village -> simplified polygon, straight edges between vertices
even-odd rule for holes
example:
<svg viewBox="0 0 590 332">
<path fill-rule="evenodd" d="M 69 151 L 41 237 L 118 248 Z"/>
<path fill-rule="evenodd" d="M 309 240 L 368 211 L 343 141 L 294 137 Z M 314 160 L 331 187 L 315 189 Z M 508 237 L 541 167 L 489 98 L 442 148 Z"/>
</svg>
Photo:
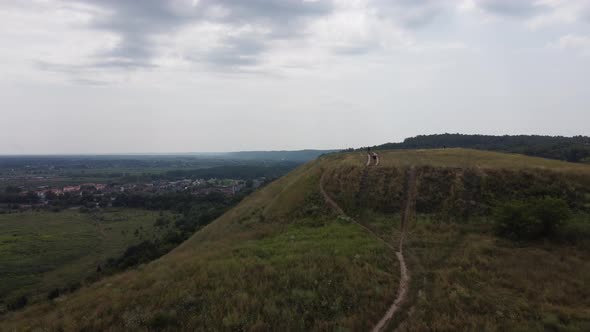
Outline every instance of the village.
<svg viewBox="0 0 590 332">
<path fill-rule="evenodd" d="M 136 183 L 92 183 L 92 182 L 59 186 L 55 185 L 43 185 L 32 188 L 24 186 L 12 186 L 13 193 L 3 195 L 0 200 L 0 210 L 6 212 L 14 209 L 23 210 L 48 206 L 53 206 L 59 201 L 69 206 L 105 207 L 114 206 L 116 199 L 129 195 L 161 195 L 177 193 L 190 194 L 196 198 L 214 194 L 222 195 L 229 198 L 234 196 L 246 189 L 253 190 L 265 183 L 266 177 L 255 179 L 244 180 L 230 179 L 191 179 L 169 180 L 158 180 Z"/>
<path fill-rule="evenodd" d="M 77 185 L 70 185 L 59 188 L 55 188 L 48 186 L 40 186 L 34 191 L 39 198 L 43 199 L 50 193 L 55 195 L 74 194 L 81 195 L 85 193 L 90 194 L 133 193 L 150 193 L 154 194 L 176 192 L 189 192 L 195 195 L 206 195 L 212 193 L 219 193 L 228 196 L 232 196 L 236 194 L 246 187 L 255 188 L 259 187 L 265 180 L 265 178 L 250 180 L 218 179 L 185 179 L 173 181 L 161 180 L 143 183 L 131 183 L 123 184 L 113 183 L 109 184 L 99 183 L 85 183 Z"/>
</svg>

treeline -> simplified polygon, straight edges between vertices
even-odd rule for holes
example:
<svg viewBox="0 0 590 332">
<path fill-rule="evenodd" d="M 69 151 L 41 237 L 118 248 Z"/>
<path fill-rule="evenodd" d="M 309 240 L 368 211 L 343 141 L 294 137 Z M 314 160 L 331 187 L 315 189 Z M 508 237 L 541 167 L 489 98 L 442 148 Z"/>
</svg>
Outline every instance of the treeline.
<svg viewBox="0 0 590 332">
<path fill-rule="evenodd" d="M 39 198 L 35 192 L 27 192 L 23 194 L 21 193 L 19 188 L 9 186 L 3 191 L 5 192 L 0 192 L 0 203 L 11 204 L 35 204 L 39 202 Z M 16 191 L 13 191 L 13 188 L 16 188 Z"/>
<path fill-rule="evenodd" d="M 191 156 L 172 156 L 161 155 L 149 156 L 135 155 L 113 156 L 59 156 L 0 156 L 0 170 L 5 169 L 15 169 L 31 171 L 41 170 L 49 170 L 53 171 L 62 170 L 87 170 L 117 168 L 133 169 L 183 167 L 208 167 L 221 165 L 224 161 L 218 158 Z"/>
<path fill-rule="evenodd" d="M 159 174 L 154 174 L 148 175 L 149 180 L 158 180 L 162 179 L 169 180 L 182 179 L 186 178 L 193 179 L 208 179 L 215 178 L 220 179 L 229 178 L 239 180 L 243 180 L 263 178 L 277 178 L 289 172 L 300 164 L 292 162 L 284 162 L 282 163 L 274 163 L 266 166 L 260 165 L 232 165 L 207 168 L 193 169 L 181 169 L 169 171 Z M 134 177 L 134 180 L 142 180 L 142 175 Z M 132 180 L 126 176 L 125 180 Z"/>
<path fill-rule="evenodd" d="M 192 236 L 196 231 L 212 222 L 240 201 L 255 189 L 249 188 L 232 197 L 217 193 L 212 193 L 202 196 L 195 196 L 188 193 L 140 194 L 133 194 L 119 193 L 114 200 L 113 205 L 118 207 L 141 208 L 161 211 L 154 225 L 163 231 L 161 237 L 143 241 L 137 244 L 129 246 L 121 256 L 109 258 L 96 267 L 96 273 L 89 277 L 83 282 L 73 284 L 51 290 L 47 295 L 47 299 L 51 300 L 68 293 L 74 292 L 84 284 L 90 284 L 106 276 L 114 274 L 132 267 L 152 261 L 164 255 Z M 29 304 L 29 297 L 24 295 L 10 301 L 5 308 L 9 310 L 18 310 Z M 90 214 L 98 222 L 102 222 L 100 209 L 83 209 L 82 211 Z M 137 229 L 135 235 L 139 235 L 139 229 Z M 163 213 L 168 211 L 173 213 Z"/>
<path fill-rule="evenodd" d="M 167 231 L 161 238 L 153 240 L 146 240 L 138 244 L 130 246 L 120 257 L 111 258 L 103 265 L 97 267 L 96 279 L 105 274 L 111 274 L 141 264 L 149 262 L 162 256 L 189 238 L 196 231 L 212 222 L 251 193 L 254 189 L 250 188 L 242 191 L 237 195 L 229 197 L 219 193 L 212 193 L 202 196 L 195 196 L 188 193 L 142 194 L 119 194 L 114 201 L 112 206 L 134 208 L 143 208 L 153 210 L 167 210 L 173 212 L 174 216 L 166 216 L 162 212 L 154 225 Z"/>
<path fill-rule="evenodd" d="M 118 181 L 126 183 L 133 183 L 160 180 L 173 180 L 189 178 L 192 179 L 205 179 L 216 178 L 220 179 L 229 178 L 239 180 L 244 180 L 262 178 L 277 178 L 287 173 L 301 164 L 294 162 L 282 162 L 278 163 L 261 164 L 245 165 L 228 165 L 203 168 L 185 169 L 178 169 L 162 172 L 145 172 L 137 173 L 115 172 L 100 172 L 68 173 L 64 175 L 71 177 L 103 178 L 108 179 L 118 179 Z"/>
<path fill-rule="evenodd" d="M 56 212 L 71 207 L 93 208 L 98 207 L 104 208 L 110 205 L 111 201 L 111 197 L 115 197 L 121 193 L 108 194 L 99 196 L 95 195 L 96 190 L 84 190 L 79 193 L 68 192 L 58 195 L 50 191 L 45 192 L 45 198 L 47 201 L 47 205 L 36 205 L 42 202 L 37 193 L 31 191 L 25 192 L 21 192 L 20 188 L 10 186 L 0 193 L 0 213 L 9 212 L 12 210 L 16 211 L 24 205 L 30 205 L 37 209 L 48 209 Z"/>
<path fill-rule="evenodd" d="M 388 143 L 374 147 L 376 149 L 410 149 L 449 148 L 467 148 L 524 154 L 525 155 L 561 160 L 572 162 L 590 162 L 590 137 L 584 136 L 565 137 L 561 136 L 517 135 L 506 135 L 502 136 L 451 134 L 421 135 L 405 139 L 402 143 Z"/>
<path fill-rule="evenodd" d="M 230 204 L 236 200 L 240 200 L 242 196 L 250 192 L 247 190 L 234 197 L 228 197 L 221 193 L 214 192 L 201 196 L 197 196 L 187 192 L 151 193 L 145 193 L 141 192 L 133 193 L 119 193 L 115 194 L 112 204 L 113 207 L 141 208 L 151 210 L 169 210 L 180 213 L 185 213 L 196 204 L 208 203 L 213 204 Z"/>
<path fill-rule="evenodd" d="M 151 195 L 118 195 L 113 203 L 113 206 L 151 209 L 156 210 L 168 210 L 175 213 L 174 217 L 166 216 L 161 213 L 154 226 L 167 230 L 164 236 L 155 240 L 147 240 L 135 245 L 131 246 L 119 257 L 109 259 L 104 266 L 96 268 L 99 274 L 116 272 L 139 264 L 146 263 L 162 256 L 190 237 L 196 231 L 212 222 L 250 193 L 252 190 L 246 190 L 235 196 L 229 197 L 219 193 L 211 193 L 207 195 L 197 197 L 187 193 L 175 193 Z"/>
</svg>

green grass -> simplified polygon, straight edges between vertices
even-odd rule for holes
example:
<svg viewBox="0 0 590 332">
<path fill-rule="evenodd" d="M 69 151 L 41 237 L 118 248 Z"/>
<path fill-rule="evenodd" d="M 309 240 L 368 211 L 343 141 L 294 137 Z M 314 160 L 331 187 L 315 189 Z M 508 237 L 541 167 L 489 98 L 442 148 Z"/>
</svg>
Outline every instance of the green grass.
<svg viewBox="0 0 590 332">
<path fill-rule="evenodd" d="M 75 209 L 59 212 L 28 212 L 0 215 L 0 300 L 4 303 L 24 294 L 32 300 L 46 297 L 48 292 L 56 288 L 66 288 L 83 282 L 85 278 L 95 273 L 98 265 L 103 264 L 108 258 L 117 257 L 129 246 L 145 239 L 151 239 L 162 231 L 152 226 L 159 215 L 155 212 L 139 210 L 120 210 L 115 209 L 95 214 L 78 213 Z"/>
<path fill-rule="evenodd" d="M 306 221 L 275 230 L 273 234 L 241 242 L 215 242 L 197 252 L 187 251 L 170 255 L 146 266 L 105 280 L 59 300 L 59 306 L 44 305 L 22 313 L 24 320 L 18 326 L 26 330 L 38 327 L 71 330 L 86 329 L 102 330 L 113 328 L 119 330 L 133 330 L 155 328 L 174 330 L 183 327 L 193 330 L 336 330 L 340 328 L 351 330 L 367 330 L 388 305 L 397 288 L 397 262 L 383 245 L 375 241 L 356 225 L 329 218 L 317 226 L 306 225 Z"/>
<path fill-rule="evenodd" d="M 582 209 L 590 198 L 590 167 L 516 155 L 457 149 L 443 150 L 380 152 L 382 166 L 367 170 L 365 189 L 360 189 L 366 155 L 362 153 L 345 153 L 326 156 L 300 167 L 286 176 L 259 190 L 168 254 L 153 262 L 102 280 L 71 294 L 3 316 L 3 328 L 7 330 L 182 330 L 249 331 L 286 330 L 301 331 L 368 330 L 379 320 L 395 297 L 399 280 L 399 267 L 393 252 L 359 226 L 336 216 L 324 204 L 318 189 L 321 174 L 326 171 L 326 189 L 347 213 L 372 229 L 388 242 L 395 244 L 399 238 L 400 212 L 404 205 L 407 167 L 416 166 L 418 219 L 409 226 L 405 250 L 412 280 L 410 299 L 393 323 L 406 331 L 440 330 L 534 330 L 576 331 L 586 329 L 590 295 L 584 285 L 590 284 L 587 248 L 550 242 L 521 245 L 497 238 L 491 233 L 489 209 L 497 200 L 540 195 L 562 195 L 577 209 Z M 579 210 L 573 224 L 580 229 L 587 229 L 587 212 Z"/>
<path fill-rule="evenodd" d="M 314 162 L 299 168 L 289 175 L 258 191 L 213 223 L 207 226 L 170 253 L 147 265 L 105 279 L 54 301 L 6 315 L 6 328 L 17 327 L 24 330 L 39 328 L 74 330 L 85 329 L 97 330 L 162 329 L 175 330 L 182 328 L 193 330 L 365 330 L 371 327 L 389 305 L 397 290 L 399 266 L 392 252 L 357 225 L 339 219 L 325 207 L 319 193 L 318 182 L 321 171 Z"/>
<path fill-rule="evenodd" d="M 469 225 L 453 223 L 439 223 L 424 219 L 414 226 L 407 242 L 407 250 L 415 277 L 413 286 L 412 315 L 405 319 L 402 330 L 413 331 L 433 330 L 442 331 L 476 330 L 489 331 L 587 331 L 590 327 L 590 290 L 587 286 L 590 282 L 589 249 L 561 245 L 549 242 L 520 245 L 495 237 L 487 224 L 476 223 Z"/>
<path fill-rule="evenodd" d="M 519 169 L 544 169 L 556 171 L 575 172 L 590 174 L 590 165 L 577 163 L 572 163 L 555 160 L 536 157 L 532 157 L 519 154 L 512 154 L 478 150 L 458 148 L 451 148 L 447 149 L 396 150 L 392 151 L 378 151 L 380 159 L 380 165 L 387 167 L 406 167 L 411 165 L 420 166 L 469 168 L 474 167 L 484 168 Z M 366 153 L 356 152 L 351 153 L 341 154 L 340 159 L 349 163 L 362 164 L 366 163 Z"/>
<path fill-rule="evenodd" d="M 488 218 L 475 218 L 465 221 L 450 220 L 442 223 L 436 215 L 421 214 L 409 225 L 405 243 L 405 252 L 412 278 L 410 300 L 396 317 L 391 327 L 403 331 L 587 331 L 590 327 L 590 290 L 587 286 L 590 282 L 590 252 L 588 247 L 573 246 L 547 241 L 528 243 L 515 243 L 495 236 Z M 366 210 L 359 212 L 358 220 L 394 245 L 399 239 L 399 215 Z M 572 223 L 578 224 L 585 220 L 586 225 L 590 226 L 590 215 L 576 215 Z"/>
</svg>

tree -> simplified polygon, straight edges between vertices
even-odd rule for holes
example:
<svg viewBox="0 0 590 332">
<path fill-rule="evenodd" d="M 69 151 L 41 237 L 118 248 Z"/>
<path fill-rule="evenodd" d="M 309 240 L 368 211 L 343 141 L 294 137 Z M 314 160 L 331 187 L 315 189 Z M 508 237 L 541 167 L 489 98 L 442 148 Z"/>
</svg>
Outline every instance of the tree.
<svg viewBox="0 0 590 332">
<path fill-rule="evenodd" d="M 34 192 L 30 191 L 28 192 L 27 192 L 25 196 L 26 200 L 29 204 L 34 204 L 39 202 L 39 196 Z"/>
<path fill-rule="evenodd" d="M 513 201 L 505 203 L 498 207 L 495 212 L 496 228 L 499 235 L 516 240 L 533 240 L 541 238 L 549 238 L 555 236 L 570 216 L 569 208 L 566 202 L 558 198 L 547 197 L 539 199 L 533 199 L 525 201 Z"/>
<path fill-rule="evenodd" d="M 58 199 L 57 193 L 56 195 L 53 191 L 48 190 L 48 191 L 45 192 L 45 198 L 49 201 L 53 201 L 57 199 Z"/>
<path fill-rule="evenodd" d="M 21 192 L 21 188 L 14 186 L 13 186 L 10 185 L 5 188 L 5 193 L 8 194 L 19 194 Z"/>
</svg>

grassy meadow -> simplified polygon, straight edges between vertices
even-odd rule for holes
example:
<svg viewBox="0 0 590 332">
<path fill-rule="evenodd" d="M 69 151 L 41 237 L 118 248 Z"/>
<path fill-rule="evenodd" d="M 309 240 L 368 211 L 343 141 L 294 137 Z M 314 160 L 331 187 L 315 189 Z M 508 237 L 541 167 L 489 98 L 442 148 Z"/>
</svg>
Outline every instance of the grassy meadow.
<svg viewBox="0 0 590 332">
<path fill-rule="evenodd" d="M 364 188 L 361 180 L 363 169 L 359 165 L 367 158 L 361 154 L 341 155 L 345 162 L 328 171 L 328 189 L 346 211 L 393 245 L 398 242 L 401 217 L 400 213 L 405 194 L 404 175 L 410 165 L 416 166 L 418 172 L 416 207 L 418 215 L 407 230 L 405 250 L 413 280 L 411 298 L 391 325 L 401 331 L 590 331 L 590 278 L 590 215 L 589 194 L 590 166 L 516 155 L 459 149 L 380 152 L 380 167 L 367 170 Z M 494 230 L 493 206 L 505 201 L 542 196 L 561 197 L 575 210 L 558 240 L 547 239 L 528 242 L 511 241 L 497 236 Z"/>
<path fill-rule="evenodd" d="M 399 281 L 399 266 L 394 253 L 360 226 L 337 215 L 326 206 L 319 191 L 320 177 L 325 174 L 325 189 L 347 213 L 392 244 L 396 244 L 400 234 L 400 212 L 404 205 L 408 166 L 416 166 L 416 217 L 407 228 L 405 251 L 412 280 L 409 299 L 390 327 L 408 331 L 516 330 L 529 331 L 588 331 L 590 267 L 588 260 L 590 253 L 584 241 L 588 233 L 581 232 L 581 238 L 517 242 L 498 237 L 493 230 L 495 205 L 505 200 L 550 196 L 566 200 L 575 213 L 568 225 L 581 230 L 588 228 L 590 166 L 506 154 L 457 149 L 442 150 L 380 152 L 381 164 L 364 171 L 366 155 L 358 152 L 327 155 L 305 165 L 254 193 L 168 254 L 150 263 L 101 280 L 74 293 L 3 316 L 5 330 L 142 330 L 183 331 L 204 330 L 227 331 L 345 331 L 368 330 L 380 319 L 395 297 Z"/>
<path fill-rule="evenodd" d="M 418 222 L 409 236 L 408 251 L 415 277 L 413 296 L 408 312 L 412 313 L 402 324 L 401 331 L 414 331 L 435 330 L 439 331 L 468 330 L 493 331 L 590 331 L 590 290 L 587 286 L 590 282 L 590 249 L 558 244 L 552 242 L 519 244 L 496 237 L 486 224 L 476 223 L 469 225 L 450 223 L 437 223 L 427 218 Z"/>
<path fill-rule="evenodd" d="M 98 266 L 103 264 L 108 259 L 121 255 L 126 248 L 143 240 L 159 237 L 162 230 L 153 227 L 159 213 L 150 211 L 126 209 L 113 209 L 97 213 L 81 213 L 76 210 L 65 210 L 61 212 L 26 212 L 0 215 L 0 303 L 8 304 L 21 296 L 27 296 L 29 302 L 46 298 L 50 291 L 57 288 L 64 289 L 75 288 L 88 277 L 96 273 Z"/>
</svg>

